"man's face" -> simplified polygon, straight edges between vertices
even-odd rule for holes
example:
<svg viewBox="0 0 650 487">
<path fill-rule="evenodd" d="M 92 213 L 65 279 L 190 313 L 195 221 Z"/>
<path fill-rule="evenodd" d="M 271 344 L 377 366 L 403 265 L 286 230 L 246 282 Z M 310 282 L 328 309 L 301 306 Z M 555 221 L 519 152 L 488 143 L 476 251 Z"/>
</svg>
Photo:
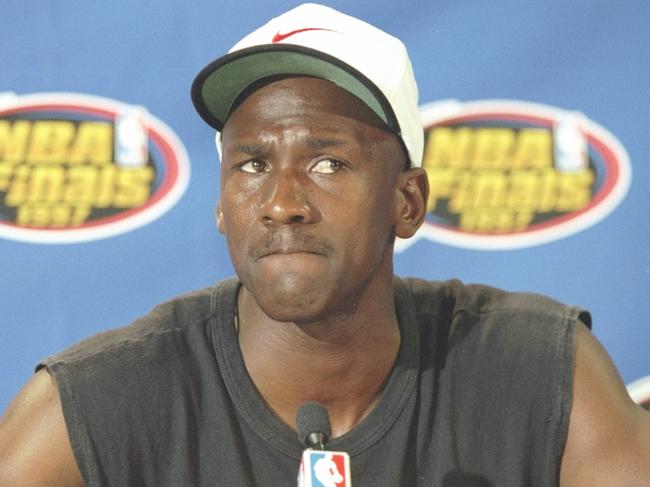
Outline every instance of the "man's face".
<svg viewBox="0 0 650 487">
<path fill-rule="evenodd" d="M 352 310 L 370 284 L 381 279 L 389 286 L 392 279 L 392 248 L 399 193 L 397 187 L 406 158 L 396 136 L 384 129 L 376 115 L 360 101 L 328 81 L 306 77 L 294 77 L 272 82 L 253 92 L 232 113 L 222 132 L 221 198 L 217 208 L 218 229 L 226 236 L 234 267 L 243 284 L 266 314 L 277 321 L 312 322 Z"/>
</svg>

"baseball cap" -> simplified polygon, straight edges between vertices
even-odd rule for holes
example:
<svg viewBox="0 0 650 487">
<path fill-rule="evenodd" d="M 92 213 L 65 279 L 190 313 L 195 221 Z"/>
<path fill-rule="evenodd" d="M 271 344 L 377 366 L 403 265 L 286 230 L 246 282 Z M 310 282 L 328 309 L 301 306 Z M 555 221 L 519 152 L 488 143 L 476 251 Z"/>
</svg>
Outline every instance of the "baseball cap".
<svg viewBox="0 0 650 487">
<path fill-rule="evenodd" d="M 390 130 L 400 137 L 406 149 L 412 167 L 420 167 L 423 153 L 423 129 L 418 106 L 418 90 L 406 48 L 400 40 L 365 22 L 325 6 L 310 3 L 301 5 L 273 19 L 241 40 L 225 55 L 213 61 L 198 74 L 192 85 L 192 100 L 200 116 L 220 133 L 234 103 L 247 87 L 264 78 L 279 75 L 306 75 L 327 79 L 360 99 L 377 114 Z"/>
</svg>

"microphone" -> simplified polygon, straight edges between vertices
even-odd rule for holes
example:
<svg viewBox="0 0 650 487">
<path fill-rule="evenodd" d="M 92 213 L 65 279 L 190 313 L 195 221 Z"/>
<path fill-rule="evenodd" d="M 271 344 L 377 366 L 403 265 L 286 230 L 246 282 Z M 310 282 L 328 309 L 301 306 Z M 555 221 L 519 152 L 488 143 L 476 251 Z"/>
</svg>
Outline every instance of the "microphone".
<svg viewBox="0 0 650 487">
<path fill-rule="evenodd" d="M 307 402 L 302 405 L 297 412 L 296 421 L 297 431 L 298 437 L 302 444 L 309 448 L 320 450 L 325 450 L 325 445 L 331 435 L 331 426 L 328 413 L 324 406 L 317 402 Z"/>
<path fill-rule="evenodd" d="M 325 451 L 325 446 L 331 435 L 331 426 L 328 413 L 324 406 L 317 402 L 307 402 L 299 408 L 296 418 L 297 432 L 300 442 L 307 447 L 303 452 L 298 475 L 298 487 L 351 487 L 351 476 L 349 456 L 346 452 Z"/>
</svg>

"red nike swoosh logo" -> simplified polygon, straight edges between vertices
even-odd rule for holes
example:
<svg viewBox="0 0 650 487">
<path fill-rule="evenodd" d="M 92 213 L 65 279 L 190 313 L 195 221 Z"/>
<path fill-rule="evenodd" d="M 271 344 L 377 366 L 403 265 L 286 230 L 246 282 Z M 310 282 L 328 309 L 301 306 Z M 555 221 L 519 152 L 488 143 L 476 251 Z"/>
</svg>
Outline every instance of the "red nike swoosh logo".
<svg viewBox="0 0 650 487">
<path fill-rule="evenodd" d="M 298 33 L 309 31 L 332 31 L 331 29 L 321 28 L 301 28 L 303 29 L 298 29 L 282 34 L 278 31 L 272 38 L 272 43 L 276 43 L 288 38 Z"/>
</svg>

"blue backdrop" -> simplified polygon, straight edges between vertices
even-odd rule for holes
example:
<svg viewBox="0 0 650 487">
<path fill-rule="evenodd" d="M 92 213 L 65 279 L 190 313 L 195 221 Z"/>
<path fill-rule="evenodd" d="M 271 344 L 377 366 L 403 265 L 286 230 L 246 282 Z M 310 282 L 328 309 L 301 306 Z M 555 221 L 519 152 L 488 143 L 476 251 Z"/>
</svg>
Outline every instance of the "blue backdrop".
<svg viewBox="0 0 650 487">
<path fill-rule="evenodd" d="M 195 73 L 211 60 L 228 50 L 241 36 L 299 2 L 213 1 L 179 1 L 45 2 L 28 0 L 4 3 L 0 23 L 0 251 L 2 270 L 0 301 L 0 408 L 4 408 L 40 359 L 98 331 L 128 323 L 159 302 L 233 274 L 223 238 L 216 232 L 212 210 L 218 195 L 218 162 L 211 129 L 195 114 L 188 92 Z M 419 84 L 422 105 L 441 100 L 516 100 L 581 114 L 578 124 L 592 173 L 591 198 L 564 212 L 540 215 L 539 228 L 558 228 L 563 216 L 569 218 L 569 231 L 525 245 L 512 245 L 521 229 L 481 233 L 488 242 L 494 235 L 507 238 L 490 250 L 462 244 L 462 229 L 454 229 L 443 244 L 431 231 L 396 255 L 396 273 L 435 279 L 459 278 L 517 290 L 538 291 L 592 310 L 595 333 L 610 352 L 627 384 L 649 374 L 650 257 L 649 164 L 650 63 L 648 59 L 650 4 L 642 0 L 619 2 L 589 0 L 529 2 L 511 0 L 402 2 L 368 1 L 330 1 L 329 5 L 364 19 L 400 37 L 408 47 Z M 126 188 L 128 158 L 112 173 L 113 161 L 101 159 L 103 133 L 132 148 L 143 142 L 136 136 L 117 139 L 119 117 L 131 114 L 131 125 L 142 130 L 150 161 L 133 163 L 147 185 L 143 201 Z M 531 109 L 516 117 L 503 106 L 480 116 L 480 127 L 507 126 L 515 136 L 525 123 L 547 133 L 555 127 L 551 116 Z M 109 174 L 131 202 L 99 205 L 97 179 Z M 582 224 L 570 223 L 591 203 L 599 215 Z M 58 141 L 67 140 L 67 160 L 51 156 Z M 607 132 L 607 137 L 589 133 L 590 122 Z M 79 141 L 83 127 L 91 127 L 85 146 Z M 72 171 L 74 156 L 87 170 Z M 90 184 L 91 194 L 81 197 L 83 181 Z M 444 116 L 435 123 L 455 127 Z M 439 224 L 432 212 L 428 229 Z M 59 93 L 30 99 L 27 94 Z M 89 95 L 103 99 L 83 98 L 63 94 Z M 609 202 L 607 208 L 597 201 L 602 196 Z"/>
</svg>

